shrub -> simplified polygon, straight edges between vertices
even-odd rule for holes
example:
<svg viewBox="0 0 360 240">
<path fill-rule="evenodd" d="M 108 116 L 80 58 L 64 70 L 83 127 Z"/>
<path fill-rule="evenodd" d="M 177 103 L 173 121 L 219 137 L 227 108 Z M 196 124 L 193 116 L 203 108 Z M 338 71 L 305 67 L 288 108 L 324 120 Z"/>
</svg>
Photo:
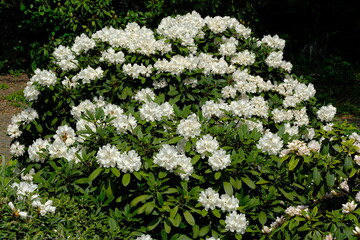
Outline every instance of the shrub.
<svg viewBox="0 0 360 240">
<path fill-rule="evenodd" d="M 282 59 L 285 41 L 276 36 L 255 37 L 247 27 L 230 17 L 202 17 L 194 11 L 188 15 L 164 18 L 154 31 L 131 22 L 123 29 L 106 27 L 89 36 L 83 34 L 77 37 L 72 46 L 58 46 L 51 56 L 51 63 L 47 70 L 37 68 L 23 94 L 29 102 L 29 108 L 13 117 L 7 133 L 13 138 L 11 150 L 24 174 L 35 168 L 33 177 L 42 193 L 57 200 L 70 196 L 79 204 L 87 203 L 97 207 L 90 210 L 90 216 L 100 212 L 105 215 L 110 231 L 98 228 L 99 235 L 133 239 L 267 239 L 333 239 L 355 239 L 359 234 L 359 193 L 360 135 L 351 132 L 351 127 L 332 123 L 336 110 L 332 105 L 322 106 L 316 103 L 314 85 L 301 83 L 291 72 L 292 64 Z M 68 216 L 66 206 L 57 205 L 56 212 Z"/>
</svg>

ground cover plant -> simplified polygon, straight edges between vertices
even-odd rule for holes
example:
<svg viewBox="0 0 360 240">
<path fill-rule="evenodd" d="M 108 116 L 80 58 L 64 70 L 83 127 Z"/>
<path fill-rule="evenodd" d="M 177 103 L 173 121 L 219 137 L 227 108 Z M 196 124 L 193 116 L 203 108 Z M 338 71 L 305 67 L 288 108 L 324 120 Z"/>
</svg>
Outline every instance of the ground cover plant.
<svg viewBox="0 0 360 240">
<path fill-rule="evenodd" d="M 14 157 L 19 178 L 4 174 L 2 189 L 10 189 L 1 200 L 1 227 L 3 236 L 30 238 L 29 229 L 40 230 L 37 236 L 50 238 L 63 237 L 139 239 L 332 239 L 355 239 L 360 236 L 358 203 L 360 199 L 359 187 L 360 137 L 350 125 L 332 123 L 337 109 L 330 104 L 323 106 L 316 102 L 314 85 L 303 83 L 301 77 L 291 74 L 292 64 L 283 59 L 284 39 L 268 35 L 259 38 L 247 27 L 230 17 L 201 17 L 196 11 L 186 15 L 164 18 L 155 31 L 131 22 L 123 29 L 106 27 L 89 36 L 84 34 L 77 37 L 71 46 L 59 46 L 54 50 L 48 69 L 37 69 L 23 92 L 29 107 L 13 117 L 7 133 L 13 140 L 10 150 Z M 60 229 L 53 228 L 60 224 Z"/>
</svg>

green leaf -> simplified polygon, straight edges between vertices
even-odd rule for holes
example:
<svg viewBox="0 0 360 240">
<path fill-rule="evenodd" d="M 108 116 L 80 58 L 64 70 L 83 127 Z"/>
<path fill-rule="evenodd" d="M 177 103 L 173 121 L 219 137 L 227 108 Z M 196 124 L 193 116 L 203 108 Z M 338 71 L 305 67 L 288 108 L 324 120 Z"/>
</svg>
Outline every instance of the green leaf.
<svg viewBox="0 0 360 240">
<path fill-rule="evenodd" d="M 234 188 L 239 189 L 240 189 L 242 185 L 241 183 L 242 182 L 237 179 L 235 180 L 234 178 L 230 177 L 230 182 Z"/>
<path fill-rule="evenodd" d="M 114 176 L 119 177 L 120 177 L 120 173 L 119 169 L 115 168 L 111 168 L 111 172 L 112 172 Z"/>
<path fill-rule="evenodd" d="M 85 184 L 89 182 L 88 178 L 81 178 L 76 180 L 73 182 L 76 184 Z"/>
<path fill-rule="evenodd" d="M 193 230 L 193 234 L 192 238 L 194 239 L 198 238 L 199 234 L 199 226 L 198 225 L 194 225 L 192 229 Z"/>
<path fill-rule="evenodd" d="M 217 181 L 221 176 L 221 172 L 219 171 L 217 171 L 214 176 L 214 177 Z"/>
<path fill-rule="evenodd" d="M 284 190 L 281 188 L 278 189 L 282 192 L 285 197 L 291 201 L 293 201 L 294 197 L 294 194 L 293 193 L 289 193 Z"/>
<path fill-rule="evenodd" d="M 207 226 L 205 226 L 201 228 L 199 232 L 199 236 L 202 237 L 206 235 L 210 230 L 211 229 Z"/>
<path fill-rule="evenodd" d="M 53 170 L 58 170 L 59 167 L 58 167 L 54 161 L 50 161 L 50 165 L 55 169 Z"/>
<path fill-rule="evenodd" d="M 92 172 L 88 178 L 88 182 L 89 180 L 90 182 L 94 180 L 103 170 L 102 168 L 98 168 Z"/>
<path fill-rule="evenodd" d="M 169 211 L 170 213 L 169 217 L 171 218 L 175 218 L 176 215 L 178 211 L 178 206 L 176 206 Z"/>
<path fill-rule="evenodd" d="M 178 191 L 178 189 L 176 188 L 168 188 L 167 190 L 162 193 L 164 194 L 168 194 L 177 193 Z"/>
<path fill-rule="evenodd" d="M 335 176 L 329 172 L 327 172 L 326 176 L 326 180 L 327 184 L 329 187 L 333 187 L 335 182 Z"/>
<path fill-rule="evenodd" d="M 220 209 L 215 209 L 210 211 L 212 212 L 212 213 L 215 217 L 220 218 L 221 218 L 221 214 L 219 210 Z"/>
<path fill-rule="evenodd" d="M 356 174 L 357 170 L 356 168 L 352 168 L 352 169 L 349 175 L 349 178 L 351 178 Z"/>
<path fill-rule="evenodd" d="M 118 231 L 119 230 L 119 226 L 116 220 L 112 218 L 109 218 L 108 221 L 110 227 L 110 231 L 113 233 Z"/>
<path fill-rule="evenodd" d="M 261 211 L 259 214 L 258 219 L 260 223 L 260 224 L 264 225 L 265 224 L 267 220 L 267 216 L 265 212 Z"/>
<path fill-rule="evenodd" d="M 348 156 L 346 156 L 344 163 L 344 168 L 345 172 L 348 172 L 351 168 L 352 170 L 353 165 L 352 162 L 354 161 Z"/>
<path fill-rule="evenodd" d="M 141 195 L 135 198 L 131 201 L 130 206 L 133 207 L 135 206 L 140 202 L 149 198 L 151 196 L 149 195 Z"/>
<path fill-rule="evenodd" d="M 248 186 L 253 189 L 257 188 L 256 187 L 255 183 L 248 177 L 241 177 L 241 180 Z"/>
<path fill-rule="evenodd" d="M 123 186 L 127 187 L 126 186 L 130 183 L 131 176 L 130 173 L 125 173 L 127 174 L 124 174 L 122 178 L 122 182 Z"/>
<path fill-rule="evenodd" d="M 187 141 L 189 142 L 186 142 L 184 150 L 186 151 L 184 152 L 190 152 L 191 148 L 192 148 L 192 144 L 191 141 Z M 196 156 L 200 157 L 197 159 L 197 160 L 201 157 L 198 155 L 195 155 L 192 160 L 192 162 L 193 162 Z"/>
<path fill-rule="evenodd" d="M 43 129 L 41 125 L 37 123 L 35 124 L 36 128 L 36 129 L 38 133 L 42 133 L 43 131 Z"/>
<path fill-rule="evenodd" d="M 179 227 L 180 223 L 182 222 L 182 218 L 180 214 L 178 213 L 177 213 L 174 218 L 168 218 L 170 222 L 174 225 L 172 226 Z"/>
<path fill-rule="evenodd" d="M 169 234 L 171 230 L 170 221 L 166 220 L 164 222 L 164 228 L 165 232 Z"/>
<path fill-rule="evenodd" d="M 318 185 L 321 183 L 321 176 L 319 171 L 317 167 L 316 166 L 313 170 L 313 179 L 315 184 Z"/>
<path fill-rule="evenodd" d="M 182 136 L 178 136 L 176 137 L 175 137 L 165 142 L 168 144 L 174 144 L 178 142 L 182 139 L 184 138 Z"/>
<path fill-rule="evenodd" d="M 226 193 L 231 196 L 233 195 L 233 189 L 232 185 L 228 182 L 223 182 L 223 186 Z"/>
<path fill-rule="evenodd" d="M 192 226 L 196 225 L 195 224 L 195 220 L 191 213 L 187 210 L 183 213 L 183 214 L 185 218 L 186 221 Z"/>
<path fill-rule="evenodd" d="M 148 226 L 147 225 L 147 230 L 150 231 L 156 228 L 161 221 L 161 218 L 160 217 L 155 219 L 151 222 L 150 222 Z"/>
<path fill-rule="evenodd" d="M 289 171 L 291 171 L 295 169 L 298 164 L 300 159 L 295 157 L 294 158 L 290 158 L 292 159 L 290 160 L 288 165 L 289 169 Z"/>
</svg>

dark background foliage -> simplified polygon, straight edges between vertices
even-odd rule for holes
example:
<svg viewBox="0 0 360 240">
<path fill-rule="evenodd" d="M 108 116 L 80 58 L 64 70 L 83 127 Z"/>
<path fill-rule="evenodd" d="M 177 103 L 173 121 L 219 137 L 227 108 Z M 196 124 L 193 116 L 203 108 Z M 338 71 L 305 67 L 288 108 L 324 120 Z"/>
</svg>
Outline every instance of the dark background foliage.
<svg viewBox="0 0 360 240">
<path fill-rule="evenodd" d="M 85 33 L 92 33 L 106 26 L 123 27 L 130 21 L 135 21 L 152 28 L 156 27 L 162 18 L 170 15 L 183 14 L 195 10 L 203 16 L 230 16 L 241 20 L 243 24 L 250 26 L 259 37 L 265 34 L 277 34 L 288 42 L 285 51 L 285 57 L 293 63 L 295 73 L 305 75 L 307 80 L 314 83 L 320 91 L 320 98 L 335 99 L 339 102 L 352 102 L 342 111 L 360 114 L 356 106 L 360 104 L 360 100 L 357 93 L 360 89 L 358 76 L 360 49 L 357 45 L 360 41 L 360 21 L 356 0 L 330 0 L 326 1 L 318 0 L 192 0 L 96 0 L 1 0 L 0 5 L 0 73 L 8 73 L 12 70 L 23 70 L 28 71 L 46 67 L 48 56 L 54 47 L 60 44 L 66 45 L 72 42 L 75 36 Z"/>
</svg>

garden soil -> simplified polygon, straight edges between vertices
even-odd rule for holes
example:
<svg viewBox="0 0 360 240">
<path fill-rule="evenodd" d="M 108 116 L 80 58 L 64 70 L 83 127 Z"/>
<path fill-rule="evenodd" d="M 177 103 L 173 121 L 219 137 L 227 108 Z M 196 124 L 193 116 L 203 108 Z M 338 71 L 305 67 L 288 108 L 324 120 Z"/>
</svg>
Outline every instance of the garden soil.
<svg viewBox="0 0 360 240">
<path fill-rule="evenodd" d="M 10 124 L 12 116 L 22 111 L 25 108 L 20 106 L 14 102 L 7 100 L 6 97 L 12 94 L 20 91 L 24 89 L 26 85 L 29 80 L 28 76 L 26 74 L 22 74 L 17 76 L 10 75 L 0 76 L 0 86 L 4 85 L 9 87 L 6 89 L 0 89 L 0 156 L 5 156 L 5 159 L 9 159 L 10 155 L 9 150 L 11 142 L 11 138 L 7 136 L 7 126 Z M 349 116 L 340 116 L 340 119 L 355 123 L 360 128 L 360 117 Z"/>
</svg>

